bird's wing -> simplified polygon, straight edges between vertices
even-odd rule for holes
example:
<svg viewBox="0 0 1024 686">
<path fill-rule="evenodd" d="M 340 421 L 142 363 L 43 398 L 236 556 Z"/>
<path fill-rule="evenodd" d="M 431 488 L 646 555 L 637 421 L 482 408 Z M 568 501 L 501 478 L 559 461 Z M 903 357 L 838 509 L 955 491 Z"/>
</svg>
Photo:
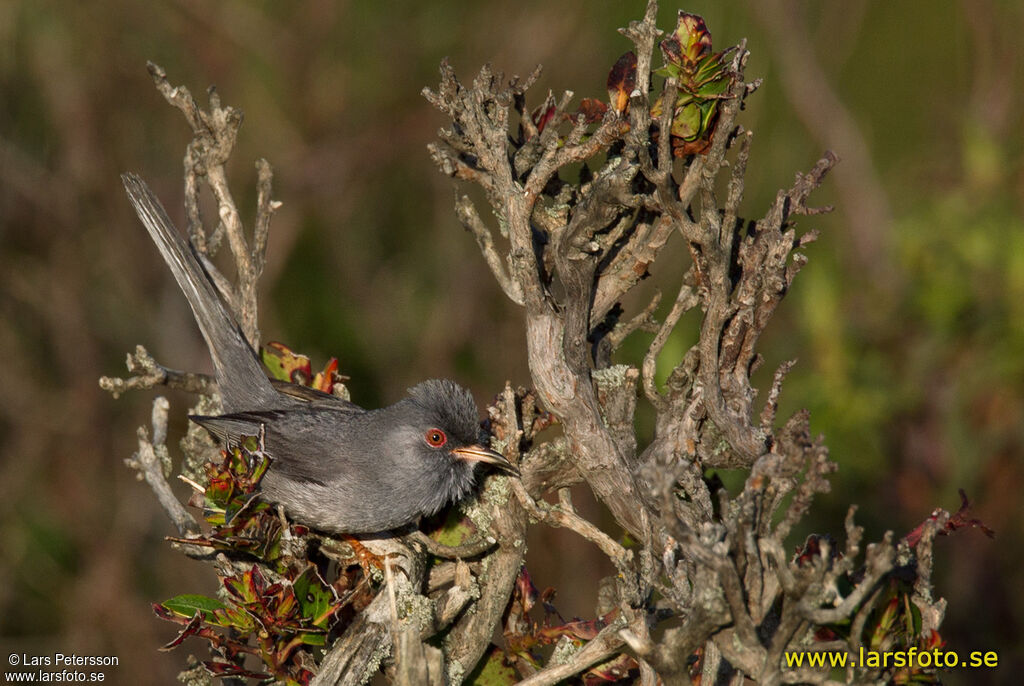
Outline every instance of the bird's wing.
<svg viewBox="0 0 1024 686">
<path fill-rule="evenodd" d="M 361 413 L 366 411 L 354 403 L 332 394 L 314 388 L 275 379 L 271 379 L 271 385 L 281 394 L 304 402 L 313 406 L 340 411 L 348 411 Z"/>
<path fill-rule="evenodd" d="M 189 415 L 190 419 L 206 429 L 220 441 L 230 446 L 237 445 L 244 436 L 259 436 L 262 427 L 271 423 L 279 413 L 275 411 L 253 411 L 213 416 Z"/>
<path fill-rule="evenodd" d="M 214 416 L 190 416 L 190 418 L 228 446 L 237 445 L 244 436 L 259 436 L 262 426 L 265 430 L 265 451 L 273 460 L 271 470 L 274 474 L 294 480 L 324 484 L 361 462 L 361 455 L 338 450 L 338 437 L 362 423 L 358 419 L 366 415 L 366 410 L 331 395 L 296 408 L 250 411 Z"/>
</svg>

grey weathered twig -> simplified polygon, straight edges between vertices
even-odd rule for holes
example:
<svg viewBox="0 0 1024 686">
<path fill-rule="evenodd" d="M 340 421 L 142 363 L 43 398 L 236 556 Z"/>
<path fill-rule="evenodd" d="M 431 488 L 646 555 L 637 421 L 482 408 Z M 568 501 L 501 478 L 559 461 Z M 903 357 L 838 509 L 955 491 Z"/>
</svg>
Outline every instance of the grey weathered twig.
<svg viewBox="0 0 1024 686">
<path fill-rule="evenodd" d="M 144 427 L 138 429 L 138 450 L 132 458 L 126 460 L 126 464 L 139 472 L 140 478 L 144 478 L 152 490 L 162 508 L 171 520 L 179 534 L 186 537 L 198 534 L 200 530 L 198 523 L 187 511 L 171 490 L 164 475 L 164 466 L 157 453 L 166 454 L 167 423 L 169 408 L 169 404 L 165 397 L 156 397 L 153 402 L 152 423 L 152 441 Z"/>
<path fill-rule="evenodd" d="M 619 620 L 614 620 L 589 641 L 565 663 L 552 665 L 519 682 L 519 686 L 552 686 L 563 681 L 608 658 L 618 652 L 625 641 L 619 636 L 619 632 L 623 627 L 625 623 Z"/>
<path fill-rule="evenodd" d="M 266 238 L 271 215 L 280 205 L 271 199 L 271 169 L 264 159 L 258 162 L 258 212 L 251 248 L 235 202 L 228 186 L 225 165 L 235 144 L 242 119 L 241 112 L 231 107 L 221 107 L 220 97 L 214 88 L 209 91 L 210 110 L 203 110 L 184 86 L 171 86 L 163 69 L 151 62 L 148 66 L 157 88 L 167 101 L 182 111 L 193 132 L 193 139 L 185 156 L 186 206 L 192 241 L 201 254 L 214 255 L 222 234 L 227 240 L 239 278 L 234 288 L 222 293 L 234 308 L 241 329 L 253 347 L 258 347 L 260 337 L 257 322 L 257 284 L 265 263 Z M 199 179 L 204 179 L 217 201 L 218 222 L 209 234 L 203 225 L 198 206 Z M 218 272 L 210 265 L 206 265 L 212 276 Z M 227 282 L 221 277 L 213 276 L 221 285 Z"/>
<path fill-rule="evenodd" d="M 574 532 L 583 538 L 593 543 L 619 567 L 628 563 L 632 556 L 628 551 L 593 524 L 571 511 L 548 505 L 542 501 L 538 503 L 532 499 L 519 481 L 513 479 L 510 483 L 519 501 L 531 516 L 553 527 L 564 527 Z"/>
<path fill-rule="evenodd" d="M 130 374 L 129 378 L 107 377 L 100 377 L 99 384 L 101 388 L 109 392 L 116 398 L 127 391 L 148 389 L 158 386 L 164 386 L 202 395 L 209 395 L 215 386 L 213 379 L 207 375 L 174 370 L 160 365 L 143 346 L 138 345 L 134 353 L 128 354 L 126 365 Z"/>
</svg>

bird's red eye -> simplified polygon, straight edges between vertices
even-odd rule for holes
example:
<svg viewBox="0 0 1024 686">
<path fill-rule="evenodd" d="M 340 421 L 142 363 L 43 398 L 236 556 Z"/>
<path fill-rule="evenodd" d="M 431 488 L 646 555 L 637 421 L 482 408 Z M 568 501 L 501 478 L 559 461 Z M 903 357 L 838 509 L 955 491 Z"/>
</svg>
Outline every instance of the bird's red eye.
<svg viewBox="0 0 1024 686">
<path fill-rule="evenodd" d="M 426 432 L 425 437 L 426 442 L 432 447 L 439 448 L 443 446 L 447 441 L 447 436 L 441 429 L 432 428 Z"/>
</svg>

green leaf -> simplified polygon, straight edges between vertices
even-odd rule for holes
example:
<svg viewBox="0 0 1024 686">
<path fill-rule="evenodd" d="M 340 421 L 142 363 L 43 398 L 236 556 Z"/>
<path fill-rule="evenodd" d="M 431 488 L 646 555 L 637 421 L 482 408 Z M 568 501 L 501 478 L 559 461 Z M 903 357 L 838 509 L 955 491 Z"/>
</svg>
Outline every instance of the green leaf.
<svg viewBox="0 0 1024 686">
<path fill-rule="evenodd" d="M 269 342 L 261 349 L 261 358 L 264 365 L 275 379 L 307 386 L 312 378 L 311 363 L 307 356 L 293 352 L 290 348 L 279 342 Z"/>
<path fill-rule="evenodd" d="M 218 623 L 214 614 L 217 610 L 225 610 L 226 606 L 220 600 L 197 594 L 182 594 L 161 603 L 163 607 L 173 613 L 182 617 L 189 618 L 193 617 L 197 611 L 201 613 L 205 622 Z"/>
<path fill-rule="evenodd" d="M 319 576 L 315 567 L 309 566 L 292 581 L 293 592 L 299 604 L 302 617 L 308 620 L 315 626 L 322 629 L 327 628 L 331 613 L 331 609 L 337 599 L 334 592 Z"/>
<path fill-rule="evenodd" d="M 697 89 L 696 94 L 701 97 L 712 97 L 719 96 L 727 91 L 731 83 L 731 79 L 721 78 L 707 81 L 701 84 Z"/>
<path fill-rule="evenodd" d="M 298 635 L 299 640 L 305 645 L 316 646 L 326 646 L 327 633 L 323 632 L 317 633 L 313 632 L 305 632 Z"/>
<path fill-rule="evenodd" d="M 479 663 L 477 668 L 465 682 L 471 686 L 508 686 L 519 681 L 518 675 L 510 665 L 506 664 L 504 652 L 500 649 L 492 645 L 485 659 Z"/>
<path fill-rule="evenodd" d="M 670 63 L 666 63 L 665 65 L 653 71 L 653 74 L 666 78 L 673 77 L 678 80 L 681 78 L 682 74 L 681 68 L 677 65 Z"/>
<path fill-rule="evenodd" d="M 922 630 L 923 624 L 921 613 L 917 605 L 912 602 L 909 594 L 903 596 L 905 617 L 906 631 L 909 638 L 919 636 Z"/>
<path fill-rule="evenodd" d="M 702 116 L 701 120 L 700 131 L 701 135 L 709 137 L 712 129 L 713 118 L 717 110 L 717 101 L 710 101 L 702 104 L 701 109 Z"/>
<path fill-rule="evenodd" d="M 231 524 L 239 513 L 243 511 L 258 498 L 259 493 L 246 494 L 241 497 L 232 498 L 225 509 L 223 514 L 224 520 L 223 524 Z"/>
<path fill-rule="evenodd" d="M 694 102 L 690 102 L 678 110 L 672 123 L 671 134 L 679 137 L 685 140 L 692 140 L 696 138 L 700 132 L 701 128 L 702 113 L 698 104 Z"/>
<path fill-rule="evenodd" d="M 258 603 L 265 590 L 265 581 L 258 567 L 254 566 L 240 576 L 225 577 L 223 581 L 225 588 L 229 593 L 241 602 L 247 604 Z"/>
<path fill-rule="evenodd" d="M 702 17 L 679 10 L 677 20 L 677 26 L 674 32 L 661 42 L 660 46 L 667 61 L 674 64 L 682 66 L 686 71 L 692 71 L 697 62 L 712 49 L 712 37 Z"/>
<path fill-rule="evenodd" d="M 701 59 L 697 66 L 692 78 L 694 83 L 699 84 L 712 80 L 721 79 L 730 75 L 728 68 L 724 62 L 726 56 L 732 53 L 735 47 L 733 47 L 721 52 L 708 55 Z"/>
<path fill-rule="evenodd" d="M 219 625 L 233 628 L 240 633 L 243 637 L 247 637 L 251 632 L 255 630 L 257 625 L 256 620 L 252 615 L 242 609 L 229 607 L 222 612 L 215 613 Z"/>
<path fill-rule="evenodd" d="M 443 545 L 455 547 L 475 539 L 479 536 L 476 526 L 462 513 L 458 507 L 453 507 L 448 510 L 443 526 L 434 531 L 429 531 L 429 536 Z"/>
</svg>

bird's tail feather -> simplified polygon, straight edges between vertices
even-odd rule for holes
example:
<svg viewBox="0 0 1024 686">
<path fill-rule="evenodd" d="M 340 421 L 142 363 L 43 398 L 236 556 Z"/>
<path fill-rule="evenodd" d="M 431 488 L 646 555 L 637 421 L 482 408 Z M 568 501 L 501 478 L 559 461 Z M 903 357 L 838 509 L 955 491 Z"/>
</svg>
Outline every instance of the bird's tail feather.
<svg viewBox="0 0 1024 686">
<path fill-rule="evenodd" d="M 225 411 L 230 412 L 262 406 L 277 395 L 251 347 L 241 332 L 237 323 L 225 307 L 209 278 L 190 246 L 174 227 L 164 208 L 145 182 L 135 174 L 123 174 L 122 179 L 130 200 L 186 297 L 209 349 L 213 361 Z"/>
</svg>

